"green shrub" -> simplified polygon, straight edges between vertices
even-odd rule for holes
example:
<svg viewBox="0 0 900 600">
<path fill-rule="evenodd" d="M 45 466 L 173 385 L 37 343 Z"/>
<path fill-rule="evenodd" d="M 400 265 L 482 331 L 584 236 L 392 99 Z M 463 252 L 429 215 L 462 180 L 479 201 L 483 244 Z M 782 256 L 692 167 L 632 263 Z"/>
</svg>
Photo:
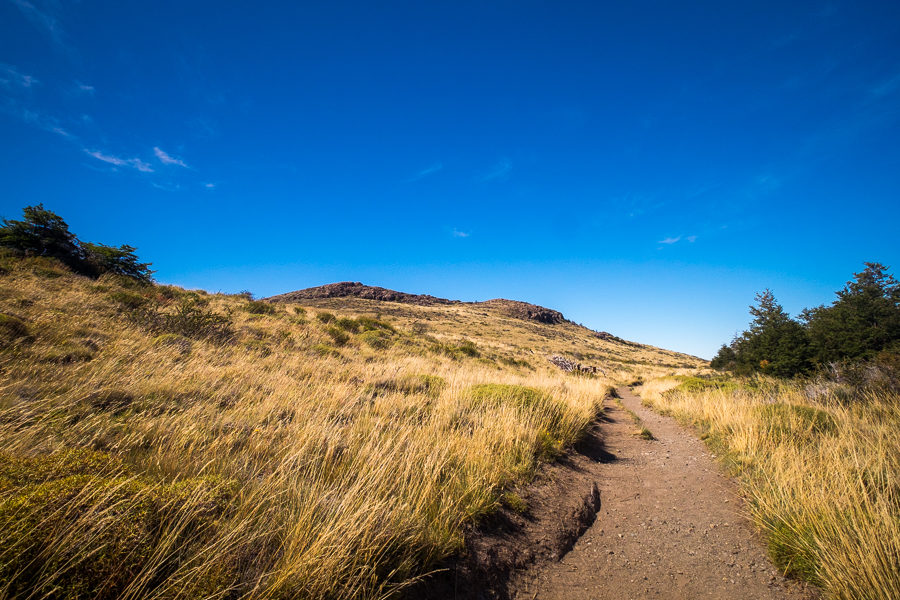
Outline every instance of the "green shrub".
<svg viewBox="0 0 900 600">
<path fill-rule="evenodd" d="M 505 493 L 501 497 L 501 503 L 511 510 L 519 514 L 527 514 L 529 510 L 529 507 L 527 503 L 521 496 L 514 492 L 510 491 Z"/>
<path fill-rule="evenodd" d="M 46 350 L 41 357 L 45 362 L 64 364 L 82 362 L 86 362 L 92 360 L 95 350 L 95 345 L 88 340 L 77 341 L 67 340 L 61 344 Z"/>
<path fill-rule="evenodd" d="M 23 597 L 34 594 L 42 597 L 110 599 L 120 597 L 141 572 L 150 575 L 147 595 L 185 560 L 210 539 L 236 491 L 234 483 L 211 478 L 191 478 L 172 483 L 155 482 L 134 476 L 108 454 L 83 450 L 69 450 L 35 458 L 17 458 L 0 454 L 0 492 L 4 499 L 0 506 L 0 584 L 8 597 Z"/>
<path fill-rule="evenodd" d="M 336 316 L 332 313 L 325 311 L 327 312 L 320 312 L 316 314 L 316 319 L 323 323 L 329 323 L 335 320 Z"/>
<path fill-rule="evenodd" d="M 736 391 L 742 387 L 736 382 L 723 377 L 707 378 L 703 378 L 692 376 L 676 376 L 675 378 L 682 381 L 674 390 L 679 391 L 688 392 L 692 393 L 710 390 L 719 390 L 725 392 Z"/>
<path fill-rule="evenodd" d="M 231 319 L 227 316 L 203 307 L 200 302 L 190 298 L 184 298 L 172 311 L 146 310 L 135 317 L 139 322 L 158 334 L 171 333 L 191 338 L 206 339 L 217 342 L 226 342 L 233 339 L 234 333 Z"/>
<path fill-rule="evenodd" d="M 111 411 L 116 412 L 124 409 L 131 405 L 134 401 L 134 396 L 130 393 L 114 389 L 107 389 L 91 393 L 81 401 L 90 405 L 93 409 L 105 411 Z"/>
<path fill-rule="evenodd" d="M 826 411 L 805 405 L 778 403 L 774 403 L 759 407 L 758 411 L 764 422 L 769 427 L 770 435 L 779 442 L 793 441 L 803 443 L 807 443 L 812 439 L 820 436 L 832 434 L 836 431 L 836 423 L 833 417 Z"/>
<path fill-rule="evenodd" d="M 150 302 L 150 299 L 143 295 L 131 291 L 123 290 L 117 290 L 107 295 L 112 301 L 126 309 L 131 310 L 136 310 L 146 305 Z"/>
<path fill-rule="evenodd" d="M 365 316 L 361 316 L 356 318 L 356 321 L 361 330 L 366 331 L 384 330 L 392 333 L 396 333 L 396 329 L 391 324 L 379 319 Z"/>
<path fill-rule="evenodd" d="M 349 341 L 350 337 L 346 332 L 334 326 L 330 326 L 325 329 L 325 333 L 330 337 L 337 346 L 343 346 Z"/>
<path fill-rule="evenodd" d="M 248 350 L 256 353 L 263 357 L 266 357 L 272 354 L 272 350 L 268 343 L 267 344 L 264 340 L 252 339 L 244 342 L 243 346 Z"/>
<path fill-rule="evenodd" d="M 294 305 L 293 310 L 296 315 L 300 317 L 304 317 L 305 316 L 307 312 L 305 308 L 300 306 L 295 306 Z"/>
<path fill-rule="evenodd" d="M 272 304 L 268 302 L 251 300 L 244 307 L 245 311 L 252 314 L 263 315 L 271 315 L 276 313 L 277 311 L 276 307 Z"/>
<path fill-rule="evenodd" d="M 458 352 L 467 356 L 474 357 L 479 357 L 480 353 L 474 341 L 468 340 L 462 340 L 456 347 Z"/>
<path fill-rule="evenodd" d="M 324 357 L 330 357 L 339 358 L 342 356 L 340 351 L 326 344 L 320 344 L 312 345 L 312 351 L 318 355 Z"/>
<path fill-rule="evenodd" d="M 154 338 L 153 343 L 155 346 L 162 347 L 171 347 L 179 350 L 182 354 L 186 354 L 190 352 L 192 345 L 192 341 L 182 335 L 171 333 L 165 333 Z"/>
<path fill-rule="evenodd" d="M 385 349 L 389 347 L 393 344 L 393 340 L 391 334 L 385 331 L 376 330 L 374 331 L 366 331 L 360 334 L 360 340 L 375 349 Z"/>
<path fill-rule="evenodd" d="M 431 338 L 433 341 L 429 347 L 433 352 L 454 358 L 458 358 L 462 356 L 479 357 L 480 353 L 475 343 L 466 339 L 456 344 L 444 343 Z"/>
<path fill-rule="evenodd" d="M 470 388 L 470 397 L 477 403 L 497 404 L 502 403 L 511 403 L 519 407 L 532 407 L 540 404 L 547 398 L 548 394 L 535 388 L 517 385 L 488 383 L 475 385 Z"/>
<path fill-rule="evenodd" d="M 12 315 L 0 313 L 0 348 L 6 347 L 18 341 L 32 341 L 33 339 L 26 323 L 21 319 Z"/>
<path fill-rule="evenodd" d="M 360 326 L 357 320 L 350 318 L 338 318 L 334 320 L 334 326 L 349 332 L 356 333 L 360 331 Z"/>
<path fill-rule="evenodd" d="M 551 432 L 551 438 L 556 436 L 556 428 L 564 421 L 565 406 L 549 393 L 530 387 L 517 385 L 488 383 L 472 386 L 468 392 L 474 406 L 512 406 L 522 411 L 537 413 L 542 413 L 546 419 Z"/>
<path fill-rule="evenodd" d="M 417 375 L 407 375 L 397 379 L 390 379 L 381 381 L 371 384 L 366 388 L 368 393 L 374 397 L 386 392 L 399 393 L 407 395 L 420 394 L 435 398 L 439 397 L 444 388 L 447 386 L 446 380 L 440 376 L 423 374 Z"/>
</svg>

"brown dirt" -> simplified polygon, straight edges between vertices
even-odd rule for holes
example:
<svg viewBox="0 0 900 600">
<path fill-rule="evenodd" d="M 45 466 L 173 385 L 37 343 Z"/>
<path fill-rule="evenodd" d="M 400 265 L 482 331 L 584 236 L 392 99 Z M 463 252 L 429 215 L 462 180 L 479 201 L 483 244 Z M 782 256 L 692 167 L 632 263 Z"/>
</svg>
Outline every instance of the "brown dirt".
<svg viewBox="0 0 900 600">
<path fill-rule="evenodd" d="M 636 413 L 657 439 L 650 442 L 635 435 L 636 427 L 630 416 L 613 401 L 606 400 L 604 416 L 581 444 L 557 464 L 546 467 L 537 481 L 522 493 L 530 509 L 524 516 L 503 508 L 493 520 L 467 535 L 467 551 L 464 557 L 427 582 L 410 590 L 409 598 L 449 599 L 616 600 L 647 598 L 682 599 L 818 599 L 817 591 L 781 576 L 767 558 L 763 540 L 746 517 L 736 484 L 726 476 L 702 442 L 672 419 L 647 410 L 627 388 L 618 390 L 624 406 Z"/>
<path fill-rule="evenodd" d="M 817 594 L 805 585 L 783 578 L 768 560 L 762 539 L 744 514 L 743 502 L 733 481 L 727 477 L 701 441 L 670 418 L 661 416 L 642 406 L 638 397 L 625 388 L 619 390 L 623 405 L 637 414 L 657 439 L 650 442 L 634 435 L 635 426 L 628 414 L 615 405 L 609 405 L 603 433 L 610 460 L 596 464 L 596 475 L 601 492 L 602 508 L 597 519 L 562 560 L 520 578 L 518 597 L 551 600 L 659 598 L 674 599 L 712 598 L 793 599 L 817 598 Z"/>
</svg>

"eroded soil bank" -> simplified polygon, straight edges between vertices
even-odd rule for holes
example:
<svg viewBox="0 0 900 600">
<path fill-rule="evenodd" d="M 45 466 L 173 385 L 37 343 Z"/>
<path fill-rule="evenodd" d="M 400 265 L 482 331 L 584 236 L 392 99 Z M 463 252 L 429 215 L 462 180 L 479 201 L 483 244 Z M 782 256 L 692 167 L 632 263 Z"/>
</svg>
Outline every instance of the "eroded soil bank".
<svg viewBox="0 0 900 600">
<path fill-rule="evenodd" d="M 625 387 L 618 391 L 624 406 L 639 415 L 656 440 L 638 438 L 632 418 L 613 401 L 607 399 L 604 416 L 582 444 L 560 464 L 549 467 L 525 496 L 531 510 L 524 516 L 504 509 L 494 521 L 470 536 L 468 558 L 413 594 L 430 598 L 507 598 L 561 600 L 665 598 L 670 599 L 817 599 L 818 593 L 804 584 L 783 578 L 766 557 L 764 542 L 745 516 L 736 484 L 722 472 L 714 457 L 694 434 L 673 421 L 642 406 L 638 397 Z"/>
</svg>

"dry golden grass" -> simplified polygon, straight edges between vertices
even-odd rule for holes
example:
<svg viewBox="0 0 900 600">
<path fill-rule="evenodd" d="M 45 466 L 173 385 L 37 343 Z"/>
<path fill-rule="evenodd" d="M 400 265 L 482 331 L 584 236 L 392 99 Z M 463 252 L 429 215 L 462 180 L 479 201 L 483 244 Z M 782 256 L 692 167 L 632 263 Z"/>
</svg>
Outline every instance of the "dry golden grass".
<svg viewBox="0 0 900 600">
<path fill-rule="evenodd" d="M 724 389 L 709 388 L 690 391 L 679 389 L 684 380 L 668 378 L 647 382 L 640 391 L 645 400 L 658 409 L 700 426 L 713 447 L 721 451 L 740 477 L 753 518 L 768 536 L 770 553 L 774 561 L 786 571 L 818 583 L 830 597 L 845 599 L 900 599 L 900 398 L 894 393 L 869 393 L 849 403 L 826 386 L 757 381 L 751 388 L 726 381 Z"/>
<path fill-rule="evenodd" d="M 136 288 L 112 277 L 95 282 L 71 275 L 50 262 L 6 260 L 0 278 L 0 313 L 9 315 L 10 331 L 0 346 L 0 597 L 197 598 L 383 598 L 397 592 L 462 547 L 463 528 L 496 508 L 504 491 L 530 480 L 541 460 L 549 460 L 575 441 L 596 416 L 611 383 L 698 362 L 683 355 L 605 341 L 572 324 L 549 326 L 503 318 L 474 306 L 422 307 L 348 300 L 328 303 L 338 320 L 316 318 L 326 307 L 276 306 L 272 314 L 251 314 L 246 298 L 190 292 L 168 287 Z M 230 341 L 164 332 L 143 310 L 149 305 L 170 316 L 183 303 L 230 317 L 234 334 Z M 605 377 L 576 376 L 558 371 L 545 360 L 548 353 L 566 353 L 605 369 Z M 339 321 L 369 314 L 369 321 Z"/>
</svg>

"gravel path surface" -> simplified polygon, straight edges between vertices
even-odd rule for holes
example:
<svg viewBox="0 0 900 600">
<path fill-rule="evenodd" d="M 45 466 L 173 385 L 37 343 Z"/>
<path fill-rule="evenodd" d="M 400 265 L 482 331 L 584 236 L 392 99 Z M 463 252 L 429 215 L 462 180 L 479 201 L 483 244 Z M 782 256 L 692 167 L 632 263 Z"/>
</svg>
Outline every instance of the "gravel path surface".
<svg viewBox="0 0 900 600">
<path fill-rule="evenodd" d="M 662 598 L 669 599 L 806 599 L 819 597 L 811 588 L 783 578 L 768 560 L 762 539 L 744 515 L 743 504 L 735 483 L 725 475 L 703 443 L 669 417 L 661 416 L 642 406 L 638 397 L 625 388 L 618 390 L 624 406 L 638 414 L 657 439 L 650 442 L 634 435 L 636 428 L 629 415 L 610 400 L 607 405 L 606 418 L 600 430 L 606 455 L 592 465 L 602 503 L 595 522 L 560 561 L 545 565 L 536 573 L 526 573 L 517 586 L 516 598 L 557 600 Z"/>
</svg>

